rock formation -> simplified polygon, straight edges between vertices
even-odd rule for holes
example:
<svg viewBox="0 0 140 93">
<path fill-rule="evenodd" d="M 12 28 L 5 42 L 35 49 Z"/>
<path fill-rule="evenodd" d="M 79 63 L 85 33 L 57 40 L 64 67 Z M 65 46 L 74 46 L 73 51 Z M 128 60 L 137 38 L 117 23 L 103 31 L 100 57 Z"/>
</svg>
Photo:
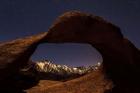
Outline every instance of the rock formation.
<svg viewBox="0 0 140 93">
<path fill-rule="evenodd" d="M 70 12 L 68 12 L 59 17 L 54 24 L 50 29 L 48 33 L 47 42 L 54 43 L 63 43 L 67 42 L 76 43 L 86 43 L 90 44 L 98 50 L 101 54 L 103 58 L 103 70 L 106 74 L 108 78 L 109 78 L 114 82 L 115 86 L 113 90 L 111 91 L 116 91 L 117 89 L 117 93 L 124 93 L 127 91 L 128 87 L 131 88 L 132 91 L 138 89 L 140 85 L 140 75 L 139 77 L 140 71 L 140 53 L 138 49 L 128 40 L 124 38 L 119 28 L 119 27 L 116 26 L 106 21 L 102 18 L 97 16 L 92 15 L 74 11 Z"/>
<path fill-rule="evenodd" d="M 27 64 L 30 58 L 30 57 L 35 50 L 38 45 L 42 43 L 86 43 L 90 44 L 98 50 L 101 54 L 103 58 L 103 62 L 101 72 L 102 70 L 101 76 L 103 75 L 107 78 L 113 81 L 113 85 L 114 85 L 113 89 L 109 89 L 107 92 L 103 91 L 97 93 L 139 93 L 140 91 L 139 87 L 140 85 L 140 75 L 139 77 L 140 71 L 140 51 L 128 40 L 123 36 L 119 28 L 116 26 L 106 21 L 100 17 L 75 11 L 71 11 L 73 12 L 68 12 L 59 17 L 51 27 L 48 32 L 49 33 L 45 33 L 30 37 L 16 40 L 9 42 L 1 44 L 0 45 L 0 72 L 1 76 L 0 78 L 0 82 L 2 82 L 0 85 L 1 89 L 7 89 L 7 87 L 10 89 L 15 89 L 19 86 L 13 86 L 13 84 L 16 84 L 17 78 L 15 79 L 17 76 L 19 72 L 20 68 L 21 68 Z M 65 86 L 60 88 L 65 90 Z M 46 93 L 50 93 L 48 92 L 46 91 Z M 96 80 L 95 77 L 94 80 Z M 79 92 L 80 93 L 83 91 Z M 69 93 L 71 92 L 66 92 Z"/>
<path fill-rule="evenodd" d="M 37 46 L 42 40 L 46 34 L 47 33 L 42 33 L 42 34 L 31 36 L 26 38 L 20 39 L 15 40 L 3 43 L 0 44 L 0 76 L 1 74 L 0 81 L 0 91 L 18 91 L 22 90 L 20 88 L 23 85 L 21 84 L 19 85 L 18 83 L 22 83 L 18 81 L 18 78 L 19 70 L 28 64 L 29 60 L 30 57 L 35 50 Z M 24 87 L 26 87 L 25 85 Z"/>
</svg>

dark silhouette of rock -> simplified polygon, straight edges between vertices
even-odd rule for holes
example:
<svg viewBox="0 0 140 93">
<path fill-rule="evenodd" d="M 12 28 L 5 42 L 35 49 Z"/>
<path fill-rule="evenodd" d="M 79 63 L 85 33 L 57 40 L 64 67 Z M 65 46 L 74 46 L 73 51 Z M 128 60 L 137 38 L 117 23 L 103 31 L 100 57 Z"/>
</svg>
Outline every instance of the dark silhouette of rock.
<svg viewBox="0 0 140 93">
<path fill-rule="evenodd" d="M 17 92 L 21 90 L 20 87 L 23 88 L 23 87 L 27 87 L 26 85 L 22 86 L 23 85 L 21 80 L 20 79 L 24 77 L 21 77 L 19 73 L 20 69 L 27 65 L 30 57 L 35 50 L 37 46 L 41 41 L 42 39 L 46 34 L 47 33 L 41 33 L 43 34 L 36 35 L 29 37 L 21 39 L 19 39 L 4 43 L 0 44 L 0 76 L 1 74 L 0 79 L 0 91 L 17 91 Z M 28 80 L 29 81 L 24 83 L 30 83 L 32 82 L 28 82 L 30 81 Z"/>
<path fill-rule="evenodd" d="M 140 88 L 140 75 L 139 77 L 140 71 L 140 53 L 138 49 L 128 40 L 124 38 L 119 28 L 119 27 L 116 26 L 106 21 L 102 18 L 97 16 L 92 15 L 74 11 L 70 12 L 68 12 L 59 17 L 54 24 L 50 29 L 48 33 L 47 41 L 51 43 L 69 43 L 67 42 L 76 43 L 86 43 L 90 44 L 98 50 L 101 54 L 103 58 L 103 70 L 107 76 L 109 78 L 113 81 L 115 86 L 113 90 L 111 91 L 118 93 L 127 93 L 127 90 L 131 93 L 137 89 Z"/>
<path fill-rule="evenodd" d="M 128 40 L 124 38 L 119 28 L 111 23 L 104 20 L 103 18 L 96 16 L 75 11 L 71 11 L 73 12 L 68 12 L 63 14 L 63 15 L 58 18 L 49 30 L 48 33 L 44 33 L 39 35 L 33 36 L 27 38 L 15 40 L 7 43 L 0 44 L 0 72 L 1 76 L 0 78 L 0 82 L 2 82 L 0 85 L 1 89 L 7 89 L 7 87 L 10 89 L 15 89 L 21 85 L 20 83 L 15 83 L 20 80 L 17 79 L 19 70 L 28 63 L 30 57 L 35 50 L 38 45 L 42 43 L 75 43 L 86 43 L 90 44 L 98 50 L 101 54 L 103 58 L 103 62 L 101 71 L 103 72 L 99 74 L 113 81 L 114 85 L 113 89 L 108 89 L 108 91 L 104 91 L 104 93 L 140 93 L 140 75 L 139 77 L 140 71 L 140 53 L 138 49 Z M 18 90 L 22 90 L 24 88 L 23 86 Z M 61 91 L 64 88 L 66 87 L 61 87 Z M 46 93 L 49 93 L 49 89 L 48 92 L 46 89 Z M 96 81 L 96 78 L 93 79 Z M 26 80 L 22 82 L 26 83 L 25 82 Z M 15 86 L 12 85 L 14 84 Z M 80 93 L 83 91 L 79 92 Z"/>
</svg>

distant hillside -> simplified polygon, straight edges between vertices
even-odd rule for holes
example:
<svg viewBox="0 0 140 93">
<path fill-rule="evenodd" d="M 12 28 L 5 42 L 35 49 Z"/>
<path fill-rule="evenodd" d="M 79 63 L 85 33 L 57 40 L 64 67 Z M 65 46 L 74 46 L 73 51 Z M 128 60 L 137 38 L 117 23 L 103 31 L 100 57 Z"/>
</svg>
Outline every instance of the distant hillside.
<svg viewBox="0 0 140 93">
<path fill-rule="evenodd" d="M 43 79 L 58 80 L 66 80 L 71 78 L 71 79 L 82 76 L 83 75 L 87 74 L 93 71 L 97 70 L 100 65 L 100 63 L 99 63 L 96 65 L 91 66 L 87 67 L 82 66 L 80 67 L 72 67 L 74 68 L 65 65 L 61 65 L 55 64 L 51 62 L 48 60 L 43 60 L 41 61 L 33 62 L 25 68 L 21 70 L 21 73 L 25 75 L 30 76 L 32 75 L 36 77 L 36 78 Z"/>
</svg>

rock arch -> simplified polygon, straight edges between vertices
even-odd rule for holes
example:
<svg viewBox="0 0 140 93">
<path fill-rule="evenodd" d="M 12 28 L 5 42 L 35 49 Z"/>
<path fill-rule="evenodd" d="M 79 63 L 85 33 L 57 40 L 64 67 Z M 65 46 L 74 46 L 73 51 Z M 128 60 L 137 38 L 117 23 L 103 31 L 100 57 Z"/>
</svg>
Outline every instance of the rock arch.
<svg viewBox="0 0 140 93">
<path fill-rule="evenodd" d="M 82 43 L 88 43 L 90 44 L 98 50 L 101 54 L 103 58 L 103 67 L 105 72 L 108 76 L 110 78 L 115 82 L 117 83 L 119 82 L 121 83 L 122 81 L 128 83 L 134 76 L 136 77 L 139 70 L 140 69 L 138 69 L 140 65 L 138 61 L 139 59 L 139 51 L 130 41 L 123 37 L 122 32 L 121 34 L 120 28 L 114 25 L 109 22 L 105 21 L 103 18 L 96 16 L 75 11 L 71 11 L 73 12 L 68 12 L 64 14 L 57 19 L 54 24 L 50 29 L 46 40 L 51 43 L 63 43 L 67 42 Z M 132 78 L 130 75 L 131 72 Z M 133 80 L 131 83 L 134 82 Z"/>
<path fill-rule="evenodd" d="M 21 39 L 13 40 L 13 41 L 0 44 L 0 73 L 1 75 L 0 80 L 1 84 L 0 85 L 1 89 L 7 89 L 7 87 L 10 89 L 16 88 L 18 85 L 13 86 L 13 84 L 18 84 L 18 83 L 14 77 L 18 75 L 18 73 L 19 69 L 28 64 L 30 57 L 33 53 L 38 45 L 42 43 L 63 43 L 67 42 L 80 43 L 88 43 L 90 44 L 98 50 L 101 54 L 103 58 L 103 68 L 102 70 L 106 76 L 114 82 L 115 86 L 114 93 L 117 91 L 117 92 L 130 93 L 126 91 L 128 90 L 127 89 L 131 88 L 131 90 L 135 90 L 139 87 L 140 82 L 138 74 L 140 73 L 140 67 L 139 69 L 140 63 L 139 64 L 140 58 L 140 53 L 138 49 L 128 40 L 124 38 L 119 28 L 116 26 L 106 21 L 100 17 L 75 11 L 71 11 L 71 12 L 64 13 L 63 15 L 59 17 L 51 27 L 48 32 L 36 35 Z"/>
</svg>

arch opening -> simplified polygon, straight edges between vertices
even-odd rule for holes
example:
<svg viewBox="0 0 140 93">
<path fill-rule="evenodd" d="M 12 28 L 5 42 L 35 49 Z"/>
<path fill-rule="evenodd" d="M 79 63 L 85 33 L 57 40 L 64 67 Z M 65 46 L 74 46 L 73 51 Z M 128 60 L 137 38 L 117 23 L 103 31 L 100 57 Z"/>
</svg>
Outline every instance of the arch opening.
<svg viewBox="0 0 140 93">
<path fill-rule="evenodd" d="M 43 60 L 48 60 L 54 63 L 55 64 L 66 65 L 72 67 L 78 67 L 83 66 L 87 67 L 93 65 L 94 65 L 100 62 L 101 64 L 103 60 L 101 54 L 93 47 L 89 44 L 70 43 L 57 44 L 51 43 L 47 43 L 39 45 L 35 52 L 34 53 L 31 58 L 33 61 L 34 62 L 40 61 Z"/>
</svg>

